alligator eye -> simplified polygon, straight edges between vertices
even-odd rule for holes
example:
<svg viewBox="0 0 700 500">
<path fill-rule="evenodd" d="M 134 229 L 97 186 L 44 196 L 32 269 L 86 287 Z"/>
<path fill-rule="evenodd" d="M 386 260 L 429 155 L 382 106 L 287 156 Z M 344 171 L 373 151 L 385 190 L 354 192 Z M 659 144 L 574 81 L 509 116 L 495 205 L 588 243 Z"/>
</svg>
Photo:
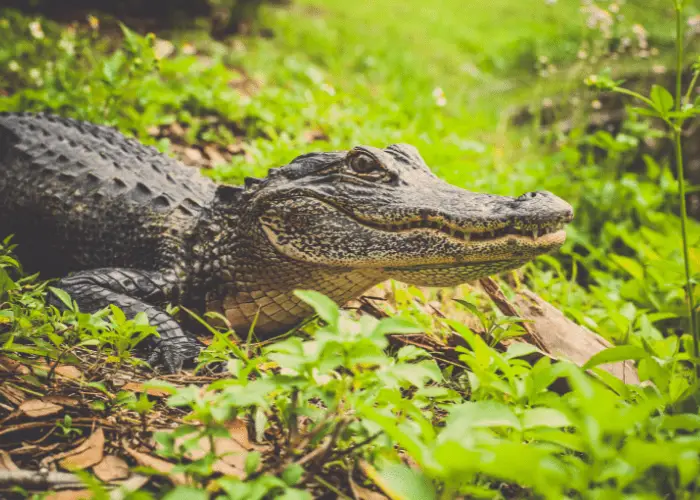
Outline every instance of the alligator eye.
<svg viewBox="0 0 700 500">
<path fill-rule="evenodd" d="M 381 169 L 381 164 L 374 158 L 366 154 L 357 154 L 359 155 L 352 156 L 349 160 L 349 165 L 356 173 L 365 174 Z"/>
</svg>

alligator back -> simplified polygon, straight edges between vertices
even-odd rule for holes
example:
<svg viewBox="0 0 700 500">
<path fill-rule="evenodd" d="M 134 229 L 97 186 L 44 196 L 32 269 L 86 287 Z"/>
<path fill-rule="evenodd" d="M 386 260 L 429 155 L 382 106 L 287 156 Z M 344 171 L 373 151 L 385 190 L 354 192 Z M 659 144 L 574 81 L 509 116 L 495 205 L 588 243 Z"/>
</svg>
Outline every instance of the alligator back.
<svg viewBox="0 0 700 500">
<path fill-rule="evenodd" d="M 173 260 L 181 257 L 186 232 L 193 227 L 201 212 L 210 204 L 214 196 L 215 184 L 192 169 L 107 127 L 44 114 L 0 113 L 0 238 L 15 233 L 19 256 L 28 269 L 40 271 L 46 276 L 58 276 L 71 271 L 100 267 L 137 267 L 143 269 L 158 269 L 172 265 Z"/>
</svg>

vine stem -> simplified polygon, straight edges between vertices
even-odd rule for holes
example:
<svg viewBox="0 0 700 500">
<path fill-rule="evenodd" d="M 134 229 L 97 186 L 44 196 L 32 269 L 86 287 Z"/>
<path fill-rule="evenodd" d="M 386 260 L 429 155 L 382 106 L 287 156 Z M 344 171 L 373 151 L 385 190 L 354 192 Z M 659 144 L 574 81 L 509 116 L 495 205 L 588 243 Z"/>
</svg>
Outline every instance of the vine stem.
<svg viewBox="0 0 700 500">
<path fill-rule="evenodd" d="M 694 340 L 694 356 L 697 362 L 700 355 L 700 333 L 697 327 L 693 286 L 690 264 L 687 224 L 687 215 L 685 181 L 682 148 L 682 132 L 683 118 L 676 118 L 673 130 L 676 154 L 677 175 L 679 186 L 680 206 L 681 226 L 686 283 L 688 311 L 690 324 L 690 330 Z M 683 55 L 683 0 L 675 0 L 676 28 L 676 94 L 675 105 L 676 111 L 681 113 L 683 96 L 682 89 Z"/>
</svg>

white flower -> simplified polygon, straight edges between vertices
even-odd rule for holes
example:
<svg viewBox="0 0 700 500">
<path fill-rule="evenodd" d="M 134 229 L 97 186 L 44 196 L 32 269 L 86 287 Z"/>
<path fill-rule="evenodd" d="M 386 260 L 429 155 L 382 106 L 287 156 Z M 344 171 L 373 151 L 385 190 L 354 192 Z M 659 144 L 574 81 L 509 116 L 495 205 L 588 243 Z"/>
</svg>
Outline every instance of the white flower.
<svg viewBox="0 0 700 500">
<path fill-rule="evenodd" d="M 181 48 L 182 53 L 185 55 L 193 55 L 196 53 L 196 49 L 194 45 L 186 42 Z"/>
<path fill-rule="evenodd" d="M 44 82 L 39 69 L 37 68 L 31 68 L 28 73 L 29 77 L 33 80 L 35 84 L 39 86 L 43 85 Z"/>
<path fill-rule="evenodd" d="M 18 72 L 20 69 L 20 65 L 14 60 L 13 60 L 8 63 L 8 69 L 13 72 Z"/>
<path fill-rule="evenodd" d="M 590 29 L 597 29 L 608 39 L 611 35 L 611 31 L 613 23 L 613 18 L 610 12 L 597 6 L 592 4 L 588 4 L 581 8 L 581 11 L 588 16 L 586 20 L 587 27 Z"/>
<path fill-rule="evenodd" d="M 44 33 L 41 25 L 38 21 L 34 21 L 34 22 L 29 23 L 29 29 L 32 36 L 37 39 L 41 39 L 45 38 L 45 34 Z"/>
<path fill-rule="evenodd" d="M 75 47 L 73 42 L 67 39 L 64 38 L 59 41 L 58 45 L 60 49 L 67 53 L 67 54 L 72 55 L 75 53 Z"/>
<path fill-rule="evenodd" d="M 168 57 L 174 52 L 175 48 L 172 42 L 162 39 L 156 39 L 153 47 L 154 51 L 154 55 L 156 59 L 160 60 Z"/>
<path fill-rule="evenodd" d="M 95 30 L 99 30 L 100 22 L 98 18 L 92 15 L 88 15 L 87 18 L 88 23 L 91 29 Z"/>
<path fill-rule="evenodd" d="M 432 95 L 435 100 L 437 106 L 443 107 L 447 104 L 447 100 L 443 90 L 441 87 L 437 87 L 433 90 Z"/>
</svg>

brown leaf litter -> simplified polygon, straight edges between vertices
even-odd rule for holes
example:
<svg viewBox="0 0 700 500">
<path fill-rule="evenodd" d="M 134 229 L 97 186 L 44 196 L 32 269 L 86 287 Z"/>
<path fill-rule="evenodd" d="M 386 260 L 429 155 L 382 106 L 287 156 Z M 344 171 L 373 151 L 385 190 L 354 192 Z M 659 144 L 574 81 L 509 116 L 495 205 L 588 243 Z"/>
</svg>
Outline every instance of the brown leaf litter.
<svg viewBox="0 0 700 500">
<path fill-rule="evenodd" d="M 184 473 L 172 473 L 176 463 L 159 455 L 160 448 L 153 438 L 155 431 L 169 432 L 183 421 L 184 411 L 166 406 L 168 391 L 147 386 L 153 372 L 128 367 L 118 368 L 93 360 L 80 368 L 62 364 L 49 366 L 36 361 L 25 364 L 0 356 L 0 491 L 12 484 L 34 491 L 52 488 L 60 491 L 54 498 L 81 498 L 89 494 L 72 471 L 88 470 L 111 488 L 125 488 L 160 487 L 164 481 L 177 485 L 189 484 Z M 213 465 L 215 476 L 224 475 L 245 478 L 246 455 L 253 451 L 261 453 L 262 460 L 257 473 L 277 473 L 293 462 L 313 471 L 304 481 L 312 488 L 324 481 L 340 484 L 353 497 L 374 500 L 387 497 L 375 490 L 384 486 L 372 478 L 371 469 L 366 467 L 342 476 L 323 468 L 329 459 L 339 459 L 331 437 L 312 447 L 307 422 L 302 419 L 297 424 L 295 444 L 291 447 L 282 424 L 273 420 L 262 443 L 250 439 L 250 421 L 239 417 L 227 423 L 228 435 L 212 439 L 216 458 Z M 609 344 L 597 335 L 569 320 L 553 306 L 526 289 L 516 289 L 509 300 L 494 280 L 488 279 L 466 290 L 485 304 L 495 304 L 503 314 L 525 319 L 523 337 L 502 340 L 498 347 L 504 349 L 513 342 L 528 342 L 538 348 L 532 359 L 543 356 L 568 359 L 580 365 Z M 391 335 L 391 342 L 396 346 L 412 345 L 426 349 L 440 364 L 450 364 L 464 370 L 455 347 L 467 345 L 461 337 L 444 328 L 447 334 Z M 475 317 L 444 296 L 434 300 L 426 289 L 425 300 L 415 300 L 415 305 L 440 323 L 445 316 L 466 323 L 476 334 L 486 335 Z M 347 307 L 380 318 L 397 313 L 391 290 L 385 286 L 379 286 Z M 149 395 L 155 407 L 145 417 L 112 402 L 120 391 Z M 182 373 L 158 377 L 177 386 L 201 385 L 223 378 L 226 374 L 196 375 Z M 633 363 L 617 363 L 603 368 L 627 382 L 639 383 Z M 211 441 L 203 439 L 185 454 L 186 462 L 201 459 L 211 451 Z M 135 474 L 134 466 L 142 466 L 158 472 L 154 477 Z M 85 382 L 101 382 L 102 390 Z M 373 488 L 360 482 L 369 478 Z M 80 356 L 95 356 L 87 351 Z"/>
</svg>

